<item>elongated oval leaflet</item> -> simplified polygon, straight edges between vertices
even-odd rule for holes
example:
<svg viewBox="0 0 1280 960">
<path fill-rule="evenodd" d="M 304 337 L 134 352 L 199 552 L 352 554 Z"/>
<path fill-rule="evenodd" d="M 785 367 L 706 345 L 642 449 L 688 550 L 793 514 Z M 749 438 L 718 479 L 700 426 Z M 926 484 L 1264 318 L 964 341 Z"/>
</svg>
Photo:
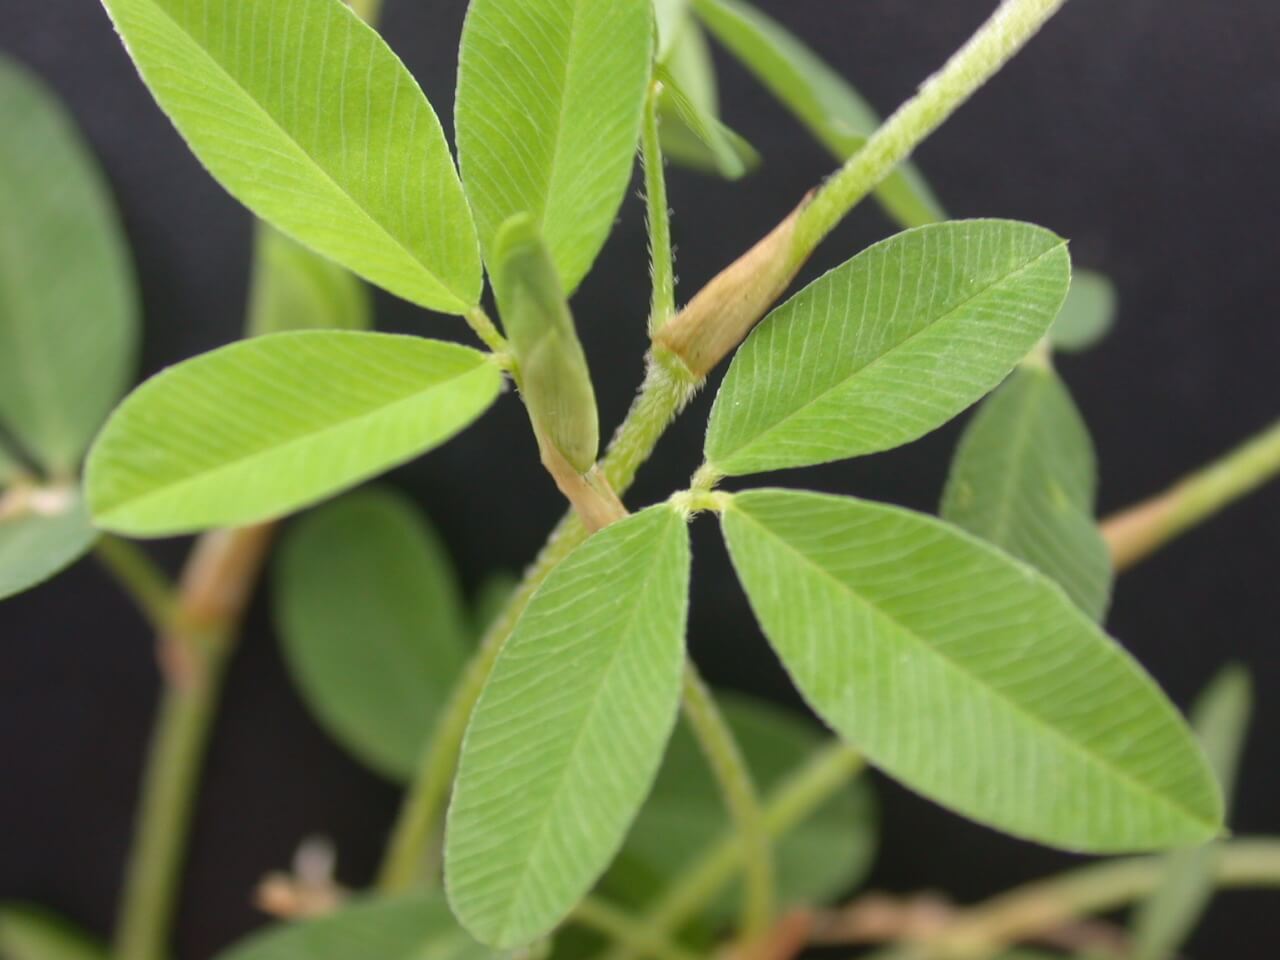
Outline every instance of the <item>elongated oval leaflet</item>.
<svg viewBox="0 0 1280 960">
<path fill-rule="evenodd" d="M 372 325 L 372 304 L 368 289 L 354 276 L 338 265 L 312 252 L 267 224 L 258 223 L 253 272 L 248 309 L 247 332 L 251 336 L 308 329 L 368 330 Z"/>
<path fill-rule="evenodd" d="M 439 120 L 411 75 L 385 42 L 340 0 L 202 0 L 102 0 L 145 82 L 197 157 L 232 195 L 269 223 L 377 285 L 421 306 L 458 315 L 478 304 L 482 278 L 474 225 Z"/>
<path fill-rule="evenodd" d="M 291 676 L 319 721 L 349 751 L 372 768 L 400 782 L 409 782 L 419 765 L 423 749 L 439 710 L 447 701 L 470 653 L 471 628 L 451 561 L 437 534 L 413 503 L 389 489 L 360 490 L 320 507 L 291 527 L 276 557 L 275 616 Z"/>
<path fill-rule="evenodd" d="M 47 472 L 59 478 L 73 477 L 94 434 L 133 377 L 139 324 L 136 292 L 126 242 L 106 186 L 70 117 L 41 83 L 12 61 L 0 56 L 0 262 L 0 423 Z"/>
<path fill-rule="evenodd" d="M 985 400 L 963 434 L 949 474 L 940 512 L 943 518 L 1026 562 L 1060 584 L 1077 604 L 1097 621 L 1102 619 L 1110 597 L 1112 567 L 1109 550 L 1094 520 L 1096 466 L 1092 440 L 1069 392 L 1051 369 L 1023 366 Z"/>
<path fill-rule="evenodd" d="M 412 337 L 341 331 L 304 331 L 253 338 L 207 353 L 162 372 L 135 390 L 114 413 L 94 445 L 87 464 L 86 491 L 95 522 L 101 527 L 139 536 L 155 536 L 260 522 L 306 506 L 433 448 L 467 426 L 494 401 L 501 388 L 501 375 L 490 357 L 468 347 Z"/>
<path fill-rule="evenodd" d="M 91 548 L 97 537 L 81 496 L 74 490 L 29 491 L 24 495 L 42 497 L 47 503 L 39 508 L 19 510 L 12 516 L 0 516 L 0 600 L 14 595 L 42 583 L 72 564 Z"/>
<path fill-rule="evenodd" d="M 1108 277 L 1094 271 L 1076 270 L 1073 276 L 1069 295 L 1050 331 L 1050 339 L 1055 349 L 1068 352 L 1083 351 L 1095 345 L 1107 335 L 1114 323 L 1117 309 L 1117 294 Z"/>
<path fill-rule="evenodd" d="M 455 923 L 442 897 L 415 893 L 400 897 L 357 900 L 323 916 L 275 925 L 250 937 L 218 955 L 216 960 L 427 960 L 492 960 L 492 952 L 476 943 Z"/>
<path fill-rule="evenodd" d="M 501 652 L 467 729 L 447 824 L 445 862 L 448 898 L 461 923 L 480 941 L 504 949 L 528 944 L 553 929 L 588 891 L 611 862 L 653 782 L 676 717 L 680 694 L 690 561 L 688 535 L 683 517 L 664 504 L 617 522 L 591 537 L 552 572 L 531 602 Z"/>
<path fill-rule="evenodd" d="M 998 385 L 1044 335 L 1066 296 L 1071 271 L 1065 241 L 1040 227 L 1010 221 L 978 220 L 946 223 L 909 230 L 873 246 L 814 282 L 773 312 L 753 331 L 736 355 L 717 396 L 708 427 L 706 453 L 709 464 L 724 474 L 736 475 L 819 463 L 891 449 L 936 429 Z"/>
<path fill-rule="evenodd" d="M 492 277 L 500 314 L 519 368 L 519 381 L 525 404 L 540 442 L 550 442 L 579 473 L 586 473 L 596 462 L 599 441 L 597 404 L 587 362 L 549 252 L 532 217 L 526 214 L 511 218 L 502 227 L 495 242 Z"/>
<path fill-rule="evenodd" d="M 489 265 L 498 228 L 510 217 L 524 212 L 533 215 L 551 251 L 565 293 L 571 293 L 588 272 L 609 233 L 629 183 L 650 79 L 654 29 L 651 0 L 471 0 L 461 42 L 456 115 L 460 168 Z"/>
<path fill-rule="evenodd" d="M 1202 843 L 1222 829 L 1222 799 L 1210 768 L 1184 721 L 1141 667 L 1079 610 L 1056 585 L 983 542 L 928 516 L 849 498 L 781 490 L 757 490 L 733 496 L 722 517 L 730 554 L 758 620 L 802 695 L 834 730 L 885 772 L 945 806 L 1010 834 L 1068 849 L 1103 853 Z"/>
</svg>

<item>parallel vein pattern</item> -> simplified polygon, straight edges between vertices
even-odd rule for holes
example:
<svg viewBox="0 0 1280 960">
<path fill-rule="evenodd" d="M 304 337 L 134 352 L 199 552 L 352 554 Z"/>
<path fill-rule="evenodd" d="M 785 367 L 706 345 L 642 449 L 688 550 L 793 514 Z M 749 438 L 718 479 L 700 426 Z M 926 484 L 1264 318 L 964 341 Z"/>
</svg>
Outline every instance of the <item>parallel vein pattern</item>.
<svg viewBox="0 0 1280 960">
<path fill-rule="evenodd" d="M 474 420 L 496 398 L 502 382 L 497 368 L 483 353 L 453 344 L 404 336 L 334 331 L 308 331 L 273 335 L 236 343 L 168 369 L 143 384 L 117 409 L 92 449 L 85 476 L 90 508 L 98 525 L 143 537 L 257 522 L 303 507 L 439 445 Z"/>
<path fill-rule="evenodd" d="M 996 545 L 1058 582 L 1073 600 L 1095 620 L 1103 619 L 1110 593 L 1112 573 L 1109 551 L 1094 521 L 1096 470 L 1093 446 L 1084 423 L 1064 385 L 1050 369 L 1022 368 L 985 401 L 965 432 L 952 465 L 940 511 L 944 519 Z"/>
<path fill-rule="evenodd" d="M 585 276 L 608 235 L 630 179 L 650 73 L 653 42 L 653 16 L 650 0 L 471 0 L 462 38 L 456 116 L 461 171 L 487 257 L 500 225 L 515 214 L 533 214 L 551 250 L 565 293 L 571 293 Z"/>
<path fill-rule="evenodd" d="M 1212 837 L 1221 826 L 1221 800 L 1214 778 L 1185 724 L 1151 679 L 1051 583 L 987 545 L 922 514 L 851 499 L 775 489 L 737 495 L 722 519 L 732 559 L 762 626 L 802 694 L 838 733 L 889 774 L 946 806 L 1012 834 L 1074 850 L 1112 852 L 1196 843 Z"/>
<path fill-rule="evenodd" d="M 449 816 L 446 843 L 446 879 L 450 902 L 463 925 L 480 940 L 502 949 L 526 944 L 551 930 L 599 878 L 619 848 L 654 779 L 677 714 L 683 658 L 690 559 L 684 518 L 662 505 L 612 525 L 590 539 L 554 571 L 534 597 L 501 654 L 468 727 Z"/>
<path fill-rule="evenodd" d="M 262 218 L 376 284 L 424 307 L 461 314 L 480 300 L 481 272 L 473 223 L 439 121 L 414 80 L 389 46 L 339 0 L 103 0 L 149 88 L 197 156 L 232 194 Z"/>
<path fill-rule="evenodd" d="M 995 387 L 1045 333 L 1065 298 L 1071 274 L 1065 242 L 1039 227 L 1007 221 L 963 221 L 910 230 L 874 246 L 810 285 L 766 318 L 738 352 L 716 399 L 705 445 L 708 461 L 726 475 L 821 463 L 886 450 L 931 432 Z"/>
</svg>

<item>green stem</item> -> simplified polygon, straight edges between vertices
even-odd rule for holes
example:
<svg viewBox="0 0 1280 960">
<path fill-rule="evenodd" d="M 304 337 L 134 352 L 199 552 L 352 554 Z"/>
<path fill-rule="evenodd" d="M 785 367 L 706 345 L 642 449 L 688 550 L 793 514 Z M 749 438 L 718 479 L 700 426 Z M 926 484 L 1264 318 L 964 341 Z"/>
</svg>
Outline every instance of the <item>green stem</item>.
<svg viewBox="0 0 1280 960">
<path fill-rule="evenodd" d="M 706 757 L 720 788 L 726 806 L 734 821 L 745 864 L 745 888 L 742 937 L 747 944 L 756 941 L 766 933 L 773 919 L 775 899 L 772 846 L 756 786 L 734 735 L 693 663 L 686 664 L 683 693 L 683 707 L 688 722 Z"/>
<path fill-rule="evenodd" d="M 674 259 L 672 251 L 669 204 L 659 130 L 658 105 L 662 87 L 656 80 L 651 86 L 646 104 L 642 137 L 642 152 L 645 180 L 645 189 L 652 276 L 652 297 L 649 328 L 650 336 L 663 326 L 675 313 Z"/>
<path fill-rule="evenodd" d="M 1066 2 L 1065 0 L 1006 0 L 961 49 L 875 132 L 857 153 L 821 188 L 801 214 L 795 231 L 799 257 L 806 258 L 855 205 L 863 199 L 926 138 L 1010 60 Z"/>
<path fill-rule="evenodd" d="M 1191 528 L 1205 521 L 1235 501 L 1253 491 L 1280 473 L 1280 421 L 1275 421 L 1270 427 L 1218 461 L 1185 478 L 1163 494 L 1109 518 L 1103 525 L 1103 532 L 1110 545 L 1116 569 L 1125 569 L 1135 564 Z"/>
<path fill-rule="evenodd" d="M 503 354 L 507 352 L 508 344 L 506 340 L 482 307 L 477 306 L 468 311 L 464 319 L 484 344 L 494 353 Z"/>
<path fill-rule="evenodd" d="M 834 742 L 815 753 L 805 765 L 785 780 L 767 799 L 763 812 L 764 825 L 771 840 L 781 838 L 810 816 L 864 768 L 864 762 L 858 754 L 840 743 Z M 652 932 L 670 936 L 705 909 L 742 868 L 746 860 L 746 850 L 741 835 L 734 831 L 722 838 L 697 859 L 645 915 L 642 925 Z M 637 956 L 640 952 L 623 946 L 607 955 L 606 960 L 621 960 Z"/>
<path fill-rule="evenodd" d="M 938 939 L 921 951 L 925 956 L 954 959 L 988 956 L 1002 947 L 1040 934 L 1080 917 L 1109 912 L 1146 896 L 1164 879 L 1168 859 L 1160 855 L 1100 862 L 1022 887 L 962 912 Z M 1215 879 L 1219 887 L 1280 887 L 1280 839 L 1239 839 L 1219 844 Z"/>
<path fill-rule="evenodd" d="M 172 583 L 143 550 L 134 543 L 109 534 L 103 534 L 94 547 L 96 557 L 143 613 L 152 629 L 159 633 L 166 631 L 172 624 L 176 609 L 176 592 Z"/>
<path fill-rule="evenodd" d="M 571 917 L 572 921 L 606 935 L 616 943 L 622 944 L 635 951 L 663 960 L 703 960 L 698 955 L 678 945 L 662 934 L 636 921 L 627 913 L 603 901 L 589 897 L 578 905 Z"/>
</svg>

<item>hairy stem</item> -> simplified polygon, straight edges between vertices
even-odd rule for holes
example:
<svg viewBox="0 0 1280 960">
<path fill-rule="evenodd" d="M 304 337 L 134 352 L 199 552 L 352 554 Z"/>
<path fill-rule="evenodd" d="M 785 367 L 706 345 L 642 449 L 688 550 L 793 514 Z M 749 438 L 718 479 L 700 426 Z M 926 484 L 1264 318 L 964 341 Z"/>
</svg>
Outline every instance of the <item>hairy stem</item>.
<svg viewBox="0 0 1280 960">
<path fill-rule="evenodd" d="M 169 629 L 176 614 L 177 606 L 176 590 L 171 582 L 140 547 L 131 542 L 109 534 L 103 534 L 94 546 L 96 558 L 131 598 L 156 633 L 163 633 Z"/>
<path fill-rule="evenodd" d="M 649 328 L 650 336 L 675 314 L 675 286 L 670 224 L 670 212 L 659 132 L 658 104 L 662 89 L 661 83 L 654 80 L 647 99 L 642 134 L 642 153 L 645 181 L 645 198 L 647 211 L 652 280 L 652 294 Z"/>
<path fill-rule="evenodd" d="M 1191 528 L 1205 521 L 1236 500 L 1248 494 L 1280 473 L 1280 421 L 1275 421 L 1269 428 L 1216 462 L 1183 479 L 1164 493 L 1112 516 L 1103 523 L 1103 534 L 1111 549 L 1114 564 L 1118 571 L 1129 568 Z"/>
<path fill-rule="evenodd" d="M 571 917 L 571 921 L 595 930 L 607 936 L 616 943 L 625 945 L 632 950 L 663 960 L 699 960 L 699 955 L 680 946 L 663 934 L 637 921 L 624 911 L 596 898 L 588 897 L 578 905 Z"/>
<path fill-rule="evenodd" d="M 734 821 L 745 863 L 745 888 L 742 937 L 748 944 L 764 936 L 773 919 L 775 900 L 772 844 L 754 781 L 734 736 L 712 695 L 693 663 L 689 661 L 686 666 L 683 693 L 684 713 L 718 783 L 726 806 Z"/>
<path fill-rule="evenodd" d="M 166 948 L 204 751 L 215 710 L 225 665 L 230 654 L 237 629 L 272 539 L 271 526 L 207 533 L 199 539 L 185 567 L 176 606 L 166 631 L 160 635 L 158 651 L 165 683 L 142 784 L 133 845 L 128 858 L 115 941 L 116 960 L 164 960 Z"/>
</svg>

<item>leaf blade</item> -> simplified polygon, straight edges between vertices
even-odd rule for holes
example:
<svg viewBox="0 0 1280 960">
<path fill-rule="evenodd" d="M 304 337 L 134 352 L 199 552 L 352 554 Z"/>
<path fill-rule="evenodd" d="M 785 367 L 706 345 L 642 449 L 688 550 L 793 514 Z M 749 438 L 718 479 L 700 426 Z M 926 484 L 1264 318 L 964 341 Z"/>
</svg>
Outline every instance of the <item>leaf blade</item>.
<svg viewBox="0 0 1280 960">
<path fill-rule="evenodd" d="M 62 502 L 50 508 L 24 510 L 13 516 L 0 518 L 0 600 L 4 599 L 43 583 L 75 562 L 91 548 L 97 537 L 82 499 L 76 491 L 57 491 L 53 495 Z"/>
<path fill-rule="evenodd" d="M 102 0 L 150 90 L 198 158 L 233 196 L 264 220 L 377 285 L 429 309 L 462 314 L 480 302 L 481 272 L 472 219 L 439 120 L 408 71 L 383 40 L 340 0 L 258 0 L 253 4 L 216 0 L 194 7 L 179 0 Z"/>
<path fill-rule="evenodd" d="M 1114 324 L 1118 305 L 1118 296 L 1114 287 L 1107 277 L 1094 271 L 1076 270 L 1073 276 L 1071 288 L 1066 301 L 1049 334 L 1053 346 L 1060 351 L 1079 352 L 1094 346 L 1109 333 Z"/>
<path fill-rule="evenodd" d="M 372 304 L 368 289 L 354 276 L 338 265 L 319 256 L 267 224 L 259 222 L 256 235 L 253 274 L 248 307 L 247 335 L 254 336 L 308 329 L 367 330 L 372 327 Z"/>
<path fill-rule="evenodd" d="M 106 184 L 71 117 L 41 83 L 14 62 L 0 56 L 0 176 L 0 420 L 21 446 L 55 477 L 73 476 L 94 434 L 133 376 L 139 327 L 137 295 L 126 242 Z"/>
<path fill-rule="evenodd" d="M 730 555 L 766 634 L 803 695 L 830 725 L 890 775 L 964 815 L 1021 837 L 1081 851 L 1116 852 L 1204 841 L 1221 826 L 1221 798 L 1204 759 L 1179 716 L 1143 670 L 1068 601 L 1060 589 L 987 545 L 926 516 L 853 499 L 775 490 L 736 494 L 722 518 Z"/>
<path fill-rule="evenodd" d="M 1079 606 L 1095 620 L 1103 619 L 1110 596 L 1112 572 L 1109 550 L 1093 519 L 1096 491 L 1096 460 L 1088 430 L 1067 389 L 1051 369 L 1023 366 L 985 400 L 963 434 L 948 476 L 940 513 L 945 520 L 997 546 L 1058 582 Z"/>
<path fill-rule="evenodd" d="M 678 708 L 689 570 L 689 544 L 682 516 L 660 505 L 613 524 L 591 538 L 554 571 L 532 601 L 500 655 L 468 728 L 447 823 L 445 864 L 448 898 L 463 926 L 482 941 L 503 948 L 528 943 L 550 930 L 592 886 L 619 847 L 655 776 Z"/>
<path fill-rule="evenodd" d="M 448 698 L 469 656 L 469 629 L 459 585 L 447 552 L 425 517 L 410 500 L 386 487 L 354 492 L 314 511 L 290 529 L 276 557 L 275 619 L 291 675 L 313 713 L 334 738 L 369 767 L 398 782 L 408 782 L 416 771 L 435 717 Z"/>
<path fill-rule="evenodd" d="M 106 960 L 108 953 L 106 949 L 64 920 L 41 908 L 18 903 L 0 904 L 0 955 L 7 960 Z"/>
<path fill-rule="evenodd" d="M 551 250 L 565 294 L 572 293 L 589 270 L 607 236 L 630 179 L 648 85 L 653 43 L 653 13 L 650 0 L 472 0 L 463 29 L 456 110 L 460 168 L 488 262 L 499 227 L 514 214 L 532 214 Z"/>
<path fill-rule="evenodd" d="M 125 400 L 102 431 L 89 457 L 85 483 L 90 507 L 98 526 L 141 537 L 258 522 L 305 506 L 431 449 L 467 426 L 495 400 L 502 377 L 487 355 L 455 344 L 387 334 L 328 331 L 301 331 L 245 340 L 184 362 L 148 380 Z"/>
<path fill-rule="evenodd" d="M 705 448 L 708 463 L 723 474 L 735 475 L 814 464 L 886 450 L 915 439 L 938 427 L 997 385 L 1044 334 L 1059 308 L 1069 283 L 1069 259 L 1063 241 L 1041 228 L 1009 221 L 961 221 L 913 229 L 875 245 L 814 282 L 769 315 L 741 346 L 719 391 L 711 415 Z"/>
</svg>

